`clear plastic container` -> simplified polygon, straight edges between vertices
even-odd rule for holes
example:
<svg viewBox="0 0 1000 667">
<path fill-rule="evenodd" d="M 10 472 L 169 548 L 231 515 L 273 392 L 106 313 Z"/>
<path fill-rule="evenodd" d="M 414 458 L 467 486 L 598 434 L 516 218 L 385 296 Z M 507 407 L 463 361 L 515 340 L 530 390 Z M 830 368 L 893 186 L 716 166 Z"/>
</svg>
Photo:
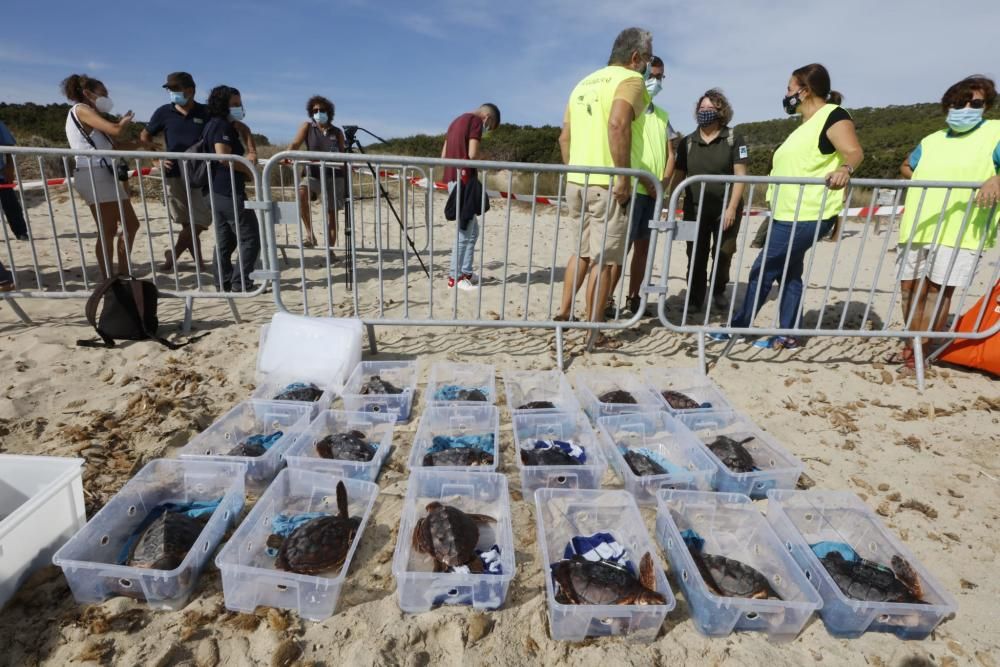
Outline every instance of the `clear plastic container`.
<svg viewBox="0 0 1000 667">
<path fill-rule="evenodd" d="M 431 365 L 427 386 L 426 401 L 427 405 L 463 405 L 474 406 L 491 405 L 495 403 L 495 370 L 493 365 L 472 363 L 460 363 L 438 362 Z M 444 398 L 437 398 L 438 391 L 449 385 L 465 389 L 477 389 L 483 392 L 486 397 L 486 401 L 449 400 Z"/>
<path fill-rule="evenodd" d="M 144 601 L 154 608 L 177 610 L 183 608 L 196 586 L 199 575 L 244 504 L 244 465 L 232 462 L 158 459 L 147 464 L 79 531 L 53 556 L 53 562 L 61 568 L 75 598 L 81 604 L 97 603 L 114 596 L 125 596 Z M 222 500 L 208 520 L 195 543 L 178 567 L 170 571 L 116 564 L 119 554 L 129 537 L 155 507 L 166 502 L 214 501 Z"/>
<path fill-rule="evenodd" d="M 543 488 L 535 492 L 536 515 L 539 549 L 542 556 L 541 568 L 545 580 L 551 637 L 556 640 L 580 641 L 589 636 L 628 635 L 629 641 L 650 642 L 655 639 L 667 615 L 675 606 L 676 602 L 663 571 L 658 554 L 646 529 L 644 521 L 632 495 L 623 490 L 576 490 Z M 551 572 L 552 565 L 563 559 L 566 546 L 574 537 L 592 535 L 600 532 L 609 533 L 628 551 L 628 558 L 637 570 L 644 554 L 651 554 L 654 564 L 655 590 L 665 597 L 664 605 L 591 605 L 563 604 L 556 601 L 556 588 Z"/>
<path fill-rule="evenodd" d="M 598 434 L 607 457 L 628 491 L 633 494 L 639 504 L 650 505 L 656 504 L 656 493 L 662 489 L 685 489 L 710 491 L 714 485 L 718 468 L 698 440 L 680 421 L 661 410 L 652 412 L 632 413 L 598 419 Z M 624 451 L 647 454 L 643 449 L 659 458 L 658 462 L 668 473 L 638 476 L 626 460 Z"/>
<path fill-rule="evenodd" d="M 628 413 L 657 411 L 661 409 L 659 400 L 648 388 L 638 375 L 627 372 L 600 369 L 577 372 L 574 376 L 574 383 L 580 404 L 592 422 L 602 417 Z M 622 403 L 602 401 L 601 397 L 609 391 L 626 391 L 635 399 L 636 403 Z"/>
<path fill-rule="evenodd" d="M 333 615 L 354 555 L 362 538 L 378 493 L 378 487 L 373 483 L 302 470 L 286 469 L 281 471 L 217 556 L 214 562 L 221 571 L 226 609 L 253 614 L 258 605 L 293 610 L 303 618 L 319 621 Z M 268 554 L 266 542 L 272 533 L 272 521 L 277 514 L 291 515 L 314 512 L 337 514 L 336 488 L 342 480 L 346 488 L 350 517 L 360 517 L 360 524 L 341 567 L 318 575 L 309 575 L 279 570 L 274 567 L 275 556 Z"/>
<path fill-rule="evenodd" d="M 251 400 L 238 404 L 179 450 L 179 457 L 186 460 L 229 461 L 244 464 L 246 468 L 246 488 L 250 493 L 260 494 L 284 465 L 284 453 L 305 430 L 311 420 L 312 408 L 307 404 L 292 402 Z M 284 434 L 260 456 L 230 456 L 226 454 L 247 438 L 254 435 L 270 435 L 280 430 Z"/>
<path fill-rule="evenodd" d="M 522 494 L 526 495 L 541 487 L 564 488 L 599 488 L 607 463 L 596 435 L 584 415 L 579 410 L 571 411 L 534 410 L 530 411 L 515 411 L 512 420 L 515 445 L 514 457 L 520 470 Z M 584 450 L 586 461 L 580 465 L 528 465 L 523 462 L 521 456 L 522 447 L 529 446 L 537 440 L 553 440 L 570 441 Z"/>
<path fill-rule="evenodd" d="M 308 470 L 373 482 L 377 479 L 382 466 L 392 447 L 393 432 L 396 421 L 394 413 L 324 411 L 319 414 L 302 432 L 284 454 L 289 468 Z M 316 443 L 329 434 L 359 431 L 365 435 L 365 440 L 377 448 L 371 461 L 354 461 L 342 459 L 329 459 L 321 457 L 316 449 Z"/>
<path fill-rule="evenodd" d="M 774 642 L 790 641 L 798 635 L 814 611 L 822 606 L 822 600 L 748 496 L 695 491 L 665 490 L 659 492 L 656 531 L 657 540 L 666 553 L 676 580 L 683 591 L 695 628 L 703 634 L 712 637 L 724 637 L 735 631 L 753 631 L 765 633 Z M 753 568 L 765 577 L 773 592 L 781 598 L 756 599 L 718 595 L 708 586 L 682 537 L 682 531 L 693 530 L 703 541 L 703 553 L 730 558 Z"/>
<path fill-rule="evenodd" d="M 492 610 L 502 606 L 515 571 L 515 550 L 510 519 L 510 505 L 506 476 L 497 473 L 441 472 L 426 469 L 413 471 L 410 476 L 402 510 L 392 568 L 396 580 L 399 605 L 404 612 L 419 613 L 441 605 L 470 605 L 477 609 Z M 500 574 L 481 573 L 433 572 L 434 561 L 430 556 L 417 552 L 413 546 L 413 533 L 418 520 L 426 516 L 426 505 L 435 501 L 455 507 L 466 513 L 482 514 L 496 518 L 496 523 L 479 525 L 478 550 L 487 550 L 496 545 L 500 550 Z"/>
<path fill-rule="evenodd" d="M 925 639 L 942 620 L 957 611 L 957 602 L 938 581 L 882 522 L 869 507 L 851 492 L 773 490 L 768 492 L 767 519 L 786 548 L 823 599 L 824 604 L 820 614 L 829 632 L 836 637 L 855 638 L 867 632 L 888 632 L 904 639 Z M 916 573 L 922 589 L 922 599 L 925 603 L 876 602 L 857 600 L 846 596 L 836 584 L 810 546 L 823 542 L 845 543 L 864 559 L 891 568 L 892 556 L 900 556 L 910 564 Z"/>
<path fill-rule="evenodd" d="M 418 372 L 416 362 L 406 361 L 364 361 L 357 366 L 347 382 L 342 397 L 345 410 L 349 411 L 394 414 L 398 422 L 405 422 L 410 420 L 413 399 L 416 392 Z M 373 376 L 377 376 L 404 391 L 399 394 L 360 394 L 363 385 Z"/>
<path fill-rule="evenodd" d="M 82 482 L 81 480 L 83 459 L 72 458 L 10 455 L 0 455 L 0 609 L 33 571 L 50 563 L 54 552 L 64 544 L 86 521 Z"/>
<path fill-rule="evenodd" d="M 580 409 L 579 403 L 565 375 L 560 370 L 538 371 L 525 371 L 507 370 L 502 373 L 508 407 L 511 413 L 549 409 L 568 411 L 576 411 Z M 521 408 L 527 404 L 542 401 L 553 403 L 554 408 Z"/>
<path fill-rule="evenodd" d="M 430 405 L 424 410 L 412 443 L 409 465 L 411 470 L 428 469 L 439 471 L 458 471 L 491 472 L 496 470 L 500 461 L 499 411 L 495 406 L 479 403 L 474 406 L 466 405 L 446 405 L 442 404 Z M 424 458 L 433 445 L 433 439 L 437 436 L 463 437 L 480 435 L 493 434 L 493 459 L 491 464 L 468 466 L 424 466 Z"/>
<path fill-rule="evenodd" d="M 769 489 L 790 489 L 795 487 L 804 468 L 804 464 L 781 446 L 772 437 L 757 426 L 747 417 L 735 411 L 721 411 L 717 412 L 693 413 L 680 417 L 683 424 L 692 430 L 718 469 L 716 477 L 716 490 L 725 493 L 741 493 L 755 499 L 764 498 Z M 753 438 L 742 445 L 752 457 L 757 470 L 742 473 L 731 471 L 707 446 L 721 434 L 739 442 Z"/>
<path fill-rule="evenodd" d="M 679 369 L 647 368 L 642 371 L 641 376 L 653 394 L 657 397 L 664 408 L 674 416 L 678 416 L 710 410 L 717 411 L 733 410 L 719 386 L 698 370 L 689 368 Z M 668 390 L 679 392 L 700 404 L 699 408 L 681 409 L 672 407 L 662 394 Z"/>
</svg>

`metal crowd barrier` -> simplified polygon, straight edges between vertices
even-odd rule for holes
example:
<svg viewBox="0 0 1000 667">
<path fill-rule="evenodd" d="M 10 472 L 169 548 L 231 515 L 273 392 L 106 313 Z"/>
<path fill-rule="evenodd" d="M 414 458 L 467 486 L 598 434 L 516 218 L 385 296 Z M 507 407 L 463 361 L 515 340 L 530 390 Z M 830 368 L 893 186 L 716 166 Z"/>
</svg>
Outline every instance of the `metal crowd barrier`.
<svg viewBox="0 0 1000 667">
<path fill-rule="evenodd" d="M 706 342 L 707 334 L 729 334 L 722 356 L 728 355 L 741 336 L 848 336 L 868 338 L 889 337 L 912 341 L 919 388 L 924 389 L 923 340 L 985 339 L 1000 330 L 1000 323 L 982 332 L 955 332 L 958 319 L 982 294 L 988 294 L 1000 275 L 1000 259 L 995 249 L 985 249 L 986 233 L 978 247 L 978 268 L 969 284 L 955 288 L 949 312 L 955 316 L 946 331 L 932 329 L 944 307 L 944 290 L 937 292 L 928 328 L 915 327 L 916 300 L 903 313 L 900 281 L 904 267 L 897 265 L 897 254 L 912 250 L 916 226 L 905 240 L 893 231 L 898 221 L 902 194 L 907 188 L 921 188 L 916 218 L 920 219 L 927 191 L 944 188 L 946 194 L 929 249 L 934 253 L 941 245 L 939 236 L 951 193 L 957 190 L 978 190 L 979 183 L 862 179 L 853 179 L 845 191 L 824 190 L 823 205 L 829 197 L 845 197 L 839 238 L 829 244 L 819 241 L 820 225 L 815 225 L 811 247 L 804 256 L 802 297 L 792 327 L 780 327 L 778 308 L 762 299 L 762 280 L 752 294 L 746 294 L 748 276 L 758 251 L 750 247 L 753 237 L 750 229 L 766 222 L 768 216 L 752 216 L 749 206 L 744 210 L 734 248 L 729 248 L 732 264 L 729 276 L 717 275 L 723 243 L 711 248 L 704 304 L 693 303 L 691 286 L 696 263 L 684 261 L 688 245 L 693 256 L 710 241 L 705 232 L 714 228 L 717 239 L 722 236 L 723 220 L 701 220 L 706 187 L 713 183 L 724 187 L 722 210 L 726 208 L 736 183 L 746 184 L 746 201 L 753 202 L 761 187 L 795 188 L 798 206 L 791 228 L 820 221 L 798 217 L 805 186 L 824 186 L 823 179 L 720 176 L 691 176 L 672 192 L 667 221 L 658 225 L 664 233 L 663 270 L 656 290 L 660 295 L 658 307 L 661 323 L 674 332 L 697 334 L 699 363 L 707 373 Z M 889 233 L 878 234 L 880 222 L 873 220 L 880 189 L 896 190 L 887 225 Z M 790 272 L 797 269 L 790 246 L 774 246 L 776 253 L 785 251 L 778 288 L 770 290 L 780 304 Z M 680 220 L 677 214 L 680 199 L 688 187 L 699 198 L 697 220 Z M 749 326 L 732 326 L 734 315 L 745 299 L 752 300 L 753 312 L 763 308 Z M 860 209 L 863 217 L 848 225 L 847 213 L 869 188 L 871 200 Z M 966 205 L 958 237 L 964 234 L 975 206 Z M 725 289 L 724 307 L 716 307 L 711 299 L 717 288 Z M 772 247 L 772 227 L 768 228 L 760 254 L 765 256 Z M 977 316 L 977 330 L 989 305 L 985 298 Z M 952 253 L 943 282 L 947 282 L 957 259 Z M 997 206 L 991 208 L 989 225 L 997 226 Z M 926 287 L 926 275 L 918 280 L 917 294 Z"/>
<path fill-rule="evenodd" d="M 24 322 L 31 321 L 16 299 L 41 298 L 87 298 L 103 277 L 102 266 L 114 266 L 115 242 L 106 238 L 104 220 L 107 215 L 117 216 L 116 238 L 124 245 L 127 274 L 155 282 L 162 295 L 184 299 L 184 331 L 190 328 L 195 299 L 226 299 L 235 320 L 240 321 L 234 300 L 260 295 L 265 289 L 263 282 L 246 292 L 241 284 L 226 292 L 216 270 L 219 256 L 214 229 L 219 214 L 211 181 L 207 200 L 202 201 L 209 214 L 196 217 L 195 199 L 202 196 L 189 180 L 196 163 L 209 160 L 209 170 L 227 169 L 231 186 L 235 188 L 235 165 L 242 165 L 254 174 L 246 182 L 248 205 L 259 189 L 259 175 L 254 165 L 240 156 L 142 151 L 96 151 L 76 152 L 71 149 L 16 147 L 4 147 L 4 152 L 14 165 L 16 191 L 27 228 L 28 242 L 17 241 L 8 221 L 0 214 L 0 236 L 6 249 L 0 259 L 14 275 L 14 291 L 0 294 Z M 75 157 L 104 158 L 113 170 L 116 160 L 124 159 L 130 170 L 130 178 L 121 184 L 129 198 L 90 209 L 76 187 L 98 189 L 102 166 L 74 170 Z M 183 195 L 189 212 L 187 220 L 173 220 L 167 201 L 167 181 L 161 160 L 173 160 L 182 166 Z M 175 246 L 183 230 L 196 237 L 198 227 L 204 227 L 201 252 L 194 248 L 196 257 L 175 261 L 169 270 L 162 270 L 160 264 Z M 237 245 L 232 262 L 238 267 L 243 259 L 243 249 Z M 269 254 L 260 249 L 261 268 L 268 269 Z M 258 239 L 264 239 L 263 221 L 256 215 Z M 125 230 L 134 218 L 137 228 L 131 240 Z M 235 200 L 232 215 L 238 219 Z"/>
<path fill-rule="evenodd" d="M 556 321 L 556 301 L 561 293 L 567 257 L 581 253 L 581 233 L 572 234 L 563 197 L 567 172 L 587 173 L 585 188 L 597 188 L 588 180 L 595 174 L 643 176 L 655 183 L 655 210 L 661 210 L 662 190 L 659 181 L 646 172 L 629 169 L 603 169 L 491 161 L 469 161 L 410 157 L 285 151 L 270 158 L 263 169 L 261 206 L 271 223 L 266 225 L 272 282 L 277 309 L 312 314 L 319 303 L 321 314 L 358 317 L 368 325 L 370 344 L 375 351 L 374 326 L 508 327 L 554 329 L 558 364 L 562 365 L 565 329 L 606 330 L 633 327 L 646 307 L 648 295 L 644 289 L 639 310 L 627 320 L 616 317 L 604 322 Z M 360 220 L 365 205 L 374 223 L 375 244 L 361 245 L 359 233 L 339 236 L 350 242 L 344 253 L 333 257 L 327 244 L 317 256 L 307 258 L 301 247 L 299 267 L 282 266 L 273 234 L 282 225 L 300 223 L 296 204 L 277 200 L 282 165 L 304 162 L 347 163 L 347 193 L 359 193 L 358 174 L 374 176 L 375 191 L 389 183 L 410 182 L 419 187 L 401 189 L 398 201 L 382 195 L 372 199 L 349 198 L 347 222 Z M 444 221 L 443 209 L 448 195 L 426 180 L 436 167 L 476 168 L 483 183 L 500 181 L 505 198 L 479 218 L 480 232 L 474 255 L 480 288 L 473 292 L 447 288 L 448 266 L 458 241 L 456 223 Z M 649 284 L 655 256 L 656 234 L 653 230 L 643 282 Z M 385 241 L 386 230 L 398 232 L 400 251 L 388 252 Z M 530 192 L 530 201 L 516 202 L 510 195 L 519 186 Z M 558 192 L 553 205 L 542 204 L 541 190 Z M 426 246 L 413 243 L 415 232 L 426 230 Z M 628 275 L 615 287 L 620 305 Z M 634 189 L 627 215 L 635 204 Z"/>
</svg>

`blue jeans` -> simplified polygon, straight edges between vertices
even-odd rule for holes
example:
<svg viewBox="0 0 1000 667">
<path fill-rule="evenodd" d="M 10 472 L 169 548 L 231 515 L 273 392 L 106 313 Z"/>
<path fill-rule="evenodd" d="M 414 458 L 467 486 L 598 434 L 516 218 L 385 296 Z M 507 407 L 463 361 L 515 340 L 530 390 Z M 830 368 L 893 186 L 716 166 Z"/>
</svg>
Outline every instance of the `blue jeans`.
<svg viewBox="0 0 1000 667">
<path fill-rule="evenodd" d="M 473 260 L 475 252 L 475 247 L 479 233 L 478 215 L 467 226 L 463 231 L 456 221 L 455 229 L 457 238 L 452 250 L 450 269 L 450 276 L 457 281 L 463 275 L 471 275 L 473 271 Z M 449 194 L 456 186 L 456 182 L 449 182 Z"/>
<path fill-rule="evenodd" d="M 800 306 L 803 288 L 804 257 L 817 238 L 816 229 L 818 223 L 820 228 L 818 237 L 822 238 L 829 233 L 837 219 L 836 216 L 819 222 L 799 222 L 793 226 L 791 222 L 775 221 L 771 224 L 770 239 L 766 247 L 756 258 L 750 272 L 747 288 L 741 308 L 735 313 L 730 325 L 734 327 L 749 327 L 757 313 L 766 301 L 773 284 L 782 280 L 785 274 L 785 283 L 779 306 L 779 320 L 781 329 L 790 329 L 794 327 Z M 759 283 L 761 293 L 757 299 L 757 309 L 753 307 Z M 785 268 L 786 254 L 788 258 L 787 274 Z"/>
</svg>

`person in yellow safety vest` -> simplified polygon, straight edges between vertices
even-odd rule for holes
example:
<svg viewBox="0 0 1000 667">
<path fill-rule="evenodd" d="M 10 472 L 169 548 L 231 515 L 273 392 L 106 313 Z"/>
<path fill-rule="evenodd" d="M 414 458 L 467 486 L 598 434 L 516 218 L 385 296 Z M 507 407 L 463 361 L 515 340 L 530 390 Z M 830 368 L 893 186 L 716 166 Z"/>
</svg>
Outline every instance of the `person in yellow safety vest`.
<svg viewBox="0 0 1000 667">
<path fill-rule="evenodd" d="M 998 95 L 994 81 L 979 75 L 968 77 L 952 85 L 944 94 L 941 103 L 948 127 L 925 137 L 900 167 L 902 177 L 922 181 L 957 181 L 981 183 L 979 191 L 941 188 L 908 188 L 900 227 L 897 256 L 904 324 L 911 331 L 945 330 L 955 288 L 970 285 L 983 250 L 994 247 L 996 242 L 1000 196 L 1000 120 L 984 120 L 983 113 L 995 105 Z M 913 348 L 905 343 L 896 360 L 911 368 L 915 366 Z"/>
<path fill-rule="evenodd" d="M 652 55 L 652 34 L 640 28 L 629 28 L 622 31 L 614 42 L 607 66 L 596 71 L 579 82 L 569 97 L 559 141 L 563 163 L 588 167 L 627 168 L 632 166 L 633 142 L 642 140 L 642 124 L 650 98 L 645 86 Z M 631 197 L 631 178 L 617 175 L 612 185 L 609 175 L 576 172 L 567 174 L 566 196 L 568 215 L 577 224 L 570 242 L 573 250 L 566 267 L 560 311 L 553 319 L 560 321 L 572 320 L 575 295 L 587 278 L 587 320 L 604 321 L 604 306 L 620 275 L 625 253 L 625 239 L 628 229 L 626 209 Z"/>
<path fill-rule="evenodd" d="M 750 272 L 742 307 L 735 313 L 729 325 L 734 328 L 748 328 L 766 300 L 774 282 L 782 283 L 779 311 L 780 329 L 798 328 L 803 290 L 804 257 L 817 239 L 830 233 L 844 206 L 844 199 L 838 191 L 847 187 L 851 176 L 864 159 L 851 116 L 840 105 L 842 94 L 832 90 L 828 71 L 822 64 L 814 63 L 796 69 L 789 80 L 783 105 L 788 114 L 801 114 L 802 122 L 774 152 L 771 177 L 823 178 L 825 185 L 773 185 L 767 189 L 773 220 L 764 249 L 756 258 Z M 756 347 L 793 349 L 800 347 L 800 341 L 792 336 L 774 336 L 754 342 Z M 727 334 L 710 334 L 712 340 L 727 340 Z"/>
</svg>

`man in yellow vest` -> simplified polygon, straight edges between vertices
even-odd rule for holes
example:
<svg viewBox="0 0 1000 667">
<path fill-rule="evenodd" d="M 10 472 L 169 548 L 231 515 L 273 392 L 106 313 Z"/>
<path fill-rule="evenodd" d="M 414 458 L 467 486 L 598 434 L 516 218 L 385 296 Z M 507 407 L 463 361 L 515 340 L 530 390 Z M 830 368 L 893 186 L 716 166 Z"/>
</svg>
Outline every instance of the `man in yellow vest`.
<svg viewBox="0 0 1000 667">
<path fill-rule="evenodd" d="M 574 89 L 568 101 L 559 142 L 564 163 L 590 167 L 631 168 L 633 140 L 642 141 L 643 121 L 650 98 L 644 83 L 652 54 L 652 34 L 639 28 L 627 28 L 616 37 L 607 66 L 584 78 Z M 567 207 L 569 216 L 578 224 L 571 241 L 575 246 L 566 268 L 560 311 L 554 319 L 561 322 L 572 319 L 575 295 L 587 277 L 587 321 L 604 321 L 604 306 L 620 276 L 626 250 L 625 242 L 628 226 L 626 212 L 631 196 L 631 178 L 619 176 L 611 183 L 611 176 L 598 174 L 570 173 L 567 177 Z"/>
</svg>

